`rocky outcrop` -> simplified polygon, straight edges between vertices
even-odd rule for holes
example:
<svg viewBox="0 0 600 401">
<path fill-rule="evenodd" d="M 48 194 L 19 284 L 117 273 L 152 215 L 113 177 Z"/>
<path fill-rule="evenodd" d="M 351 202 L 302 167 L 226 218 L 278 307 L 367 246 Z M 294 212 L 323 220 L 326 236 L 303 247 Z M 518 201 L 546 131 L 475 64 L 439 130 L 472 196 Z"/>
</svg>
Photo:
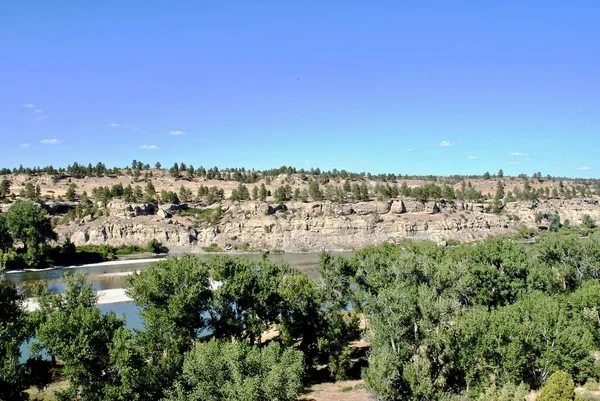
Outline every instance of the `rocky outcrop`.
<svg viewBox="0 0 600 401">
<path fill-rule="evenodd" d="M 128 203 L 121 200 L 113 200 L 107 204 L 107 208 L 111 216 L 119 217 L 132 218 L 143 216 L 151 215 L 155 214 L 157 210 L 157 206 L 152 203 Z"/>
<path fill-rule="evenodd" d="M 408 238 L 432 240 L 438 242 L 450 240 L 471 241 L 516 230 L 519 226 L 536 227 L 535 213 L 559 214 L 563 222 L 568 219 L 573 225 L 581 224 L 584 214 L 600 222 L 600 203 L 595 199 L 540 201 L 532 211 L 531 202 L 508 203 L 500 215 L 489 213 L 490 205 L 448 201 L 432 202 L 421 202 L 409 199 L 342 204 L 327 202 L 288 202 L 284 205 L 272 205 L 257 201 L 235 202 L 224 201 L 222 206 L 225 213 L 216 225 L 177 213 L 180 206 L 159 207 L 154 215 L 150 206 L 112 205 L 110 216 L 100 217 L 81 226 L 57 227 L 60 237 L 71 239 L 75 244 L 145 245 L 152 239 L 156 239 L 173 251 L 194 251 L 213 244 L 226 248 L 246 247 L 287 250 L 353 249 L 386 241 L 397 242 Z"/>
</svg>

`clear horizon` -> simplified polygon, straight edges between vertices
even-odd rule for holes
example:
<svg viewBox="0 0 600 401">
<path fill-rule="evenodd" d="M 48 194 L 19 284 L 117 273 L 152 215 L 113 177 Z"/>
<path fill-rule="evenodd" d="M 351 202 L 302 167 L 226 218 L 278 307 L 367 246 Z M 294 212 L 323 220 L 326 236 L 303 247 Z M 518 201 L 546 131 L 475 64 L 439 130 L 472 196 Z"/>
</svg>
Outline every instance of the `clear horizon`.
<svg viewBox="0 0 600 401">
<path fill-rule="evenodd" d="M 8 1 L 0 5 L 0 73 L 3 81 L 0 96 L 0 167 L 84 164 L 102 162 L 109 166 L 124 166 L 136 159 L 152 165 L 159 160 L 165 168 L 182 161 L 198 166 L 239 167 L 262 170 L 284 166 L 417 175 L 478 175 L 503 169 L 506 175 L 542 173 L 554 176 L 596 178 L 600 167 L 596 153 L 600 140 L 600 27 L 597 23 L 600 3 L 589 1 L 485 4 L 444 2 L 435 5 L 355 2 L 299 5 L 269 0 L 251 5 L 235 2 L 168 5 L 160 2 L 109 1 L 81 6 Z"/>
</svg>

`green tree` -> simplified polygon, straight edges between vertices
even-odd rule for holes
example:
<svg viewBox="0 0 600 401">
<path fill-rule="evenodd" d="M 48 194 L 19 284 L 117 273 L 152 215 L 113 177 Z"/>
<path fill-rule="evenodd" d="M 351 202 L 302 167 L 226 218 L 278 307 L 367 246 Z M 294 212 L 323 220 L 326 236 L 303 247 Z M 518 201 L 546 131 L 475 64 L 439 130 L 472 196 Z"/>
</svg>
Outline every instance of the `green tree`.
<svg viewBox="0 0 600 401">
<path fill-rule="evenodd" d="M 0 213 L 0 251 L 5 253 L 12 249 L 13 245 L 13 239 L 10 233 L 6 220 L 5 214 Z"/>
<path fill-rule="evenodd" d="M 498 179 L 496 191 L 494 198 L 492 209 L 493 213 L 500 213 L 502 209 L 502 200 L 505 196 L 503 183 L 499 180 Z"/>
<path fill-rule="evenodd" d="M 266 201 L 268 193 L 268 192 L 264 184 L 265 183 L 261 183 L 259 194 L 259 199 L 262 201 Z"/>
<path fill-rule="evenodd" d="M 38 248 L 47 241 L 56 239 L 56 234 L 52 229 L 50 219 L 46 216 L 46 212 L 39 205 L 26 201 L 19 201 L 11 206 L 5 215 L 6 225 L 11 235 L 14 239 L 23 243 L 25 253 L 30 249 Z"/>
<path fill-rule="evenodd" d="M 186 354 L 181 378 L 167 396 L 166 401 L 200 400 L 205 401 L 269 401 L 273 400 L 284 401 L 295 401 L 302 392 L 303 363 L 302 353 L 290 348 L 284 349 L 276 342 L 271 343 L 260 351 L 246 342 L 219 342 L 214 340 L 199 344 Z"/>
<path fill-rule="evenodd" d="M 39 197 L 38 190 L 37 192 L 36 186 L 35 186 L 31 183 L 27 183 L 25 187 L 25 191 L 24 196 L 28 199 L 32 201 L 38 201 Z"/>
<path fill-rule="evenodd" d="M 247 339 L 253 344 L 260 344 L 260 335 L 270 324 L 279 322 L 281 311 L 282 300 L 279 290 L 289 266 L 263 260 L 257 261 L 239 258 L 213 258 L 210 263 L 214 279 L 221 283 L 220 287 L 214 291 L 211 313 L 212 324 L 216 338 L 242 338 Z"/>
<path fill-rule="evenodd" d="M 489 180 L 491 177 L 490 173 L 487 170 L 483 175 L 483 179 L 485 180 Z"/>
<path fill-rule="evenodd" d="M 173 257 L 156 263 L 138 273 L 128 277 L 127 293 L 140 309 L 148 335 L 153 336 L 157 344 L 165 351 L 175 352 L 180 354 L 190 348 L 194 340 L 200 332 L 210 325 L 206 315 L 209 308 L 209 301 L 211 296 L 207 263 L 200 258 L 192 255 L 187 255 L 177 258 Z"/>
<path fill-rule="evenodd" d="M 71 183 L 68 188 L 65 194 L 66 199 L 70 201 L 74 201 L 76 196 L 76 191 L 77 185 L 73 183 Z"/>
<path fill-rule="evenodd" d="M 313 200 L 322 200 L 323 198 L 323 194 L 320 188 L 319 184 L 317 180 L 312 180 L 309 184 L 308 192 L 310 196 Z"/>
<path fill-rule="evenodd" d="M 151 181 L 148 181 L 146 185 L 145 190 L 144 198 L 145 202 L 154 202 L 156 199 L 156 190 L 154 186 Z"/>
<path fill-rule="evenodd" d="M 27 329 L 26 315 L 22 307 L 22 300 L 17 290 L 13 284 L 1 278 L 0 279 L 0 400 L 28 400 L 29 398 L 25 391 L 30 385 L 30 371 L 26 365 L 20 363 L 20 346 L 30 335 Z"/>
<path fill-rule="evenodd" d="M 557 371 L 551 375 L 548 381 L 542 389 L 539 398 L 538 396 L 538 401 L 571 401 L 575 399 L 574 384 L 572 377 L 567 373 L 561 371 Z"/>
<path fill-rule="evenodd" d="M 504 178 L 504 174 L 503 169 L 499 169 L 499 170 L 497 174 L 498 178 Z"/>
<path fill-rule="evenodd" d="M 77 399 L 94 401 L 111 400 L 140 399 L 141 383 L 133 379 L 133 375 L 143 366 L 144 362 L 134 349 L 125 344 L 128 340 L 129 333 L 124 327 L 124 320 L 112 312 L 105 314 L 95 307 L 97 296 L 91 285 L 85 282 L 83 273 L 65 277 L 65 294 L 51 294 L 45 291 L 39 296 L 40 310 L 34 313 L 37 323 L 36 336 L 40 342 L 40 347 L 46 348 L 63 362 L 63 372 L 69 383 L 68 389 L 59 393 L 60 399 Z"/>
<path fill-rule="evenodd" d="M 175 162 L 173 166 L 169 171 L 172 177 L 175 178 L 179 178 L 180 175 L 180 171 L 179 166 L 177 162 Z"/>
<path fill-rule="evenodd" d="M 2 179 L 0 182 L 0 198 L 2 199 L 7 197 L 10 193 L 11 181 L 7 179 Z"/>
<path fill-rule="evenodd" d="M 582 225 L 587 228 L 591 229 L 596 227 L 596 225 L 595 221 L 589 214 L 585 214 L 582 219 Z"/>
</svg>

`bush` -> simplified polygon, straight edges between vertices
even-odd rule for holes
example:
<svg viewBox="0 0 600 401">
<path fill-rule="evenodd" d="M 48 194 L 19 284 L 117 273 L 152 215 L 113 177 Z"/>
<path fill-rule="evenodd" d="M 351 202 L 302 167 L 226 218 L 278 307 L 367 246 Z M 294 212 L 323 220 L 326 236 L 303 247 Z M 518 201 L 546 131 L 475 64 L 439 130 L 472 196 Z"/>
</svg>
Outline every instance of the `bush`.
<svg viewBox="0 0 600 401">
<path fill-rule="evenodd" d="M 166 399 L 167 401 L 194 400 L 219 401 L 224 400 L 239 401 L 250 400 L 263 401 L 272 400 L 289 401 L 296 400 L 302 391 L 303 361 L 302 353 L 292 348 L 284 348 L 278 343 L 273 342 L 260 350 L 244 341 L 233 343 L 213 341 L 201 344 L 185 355 L 182 378 L 175 386 Z"/>
<path fill-rule="evenodd" d="M 528 387 L 524 384 L 516 385 L 510 383 L 498 388 L 495 385 L 488 389 L 479 397 L 479 401 L 520 401 L 525 400 L 529 393 Z"/>
<path fill-rule="evenodd" d="M 155 254 L 162 253 L 162 245 L 158 240 L 154 239 L 152 239 L 148 244 L 146 248 L 147 251 Z"/>
<path fill-rule="evenodd" d="M 78 256 L 95 256 L 99 257 L 103 260 L 108 261 L 116 259 L 116 254 L 117 250 L 113 247 L 108 245 L 86 245 L 84 246 L 77 247 L 77 252 Z"/>
<path fill-rule="evenodd" d="M 538 401 L 571 401 L 575 399 L 574 384 L 572 377 L 567 373 L 560 371 L 554 372 L 541 391 Z"/>
<path fill-rule="evenodd" d="M 202 247 L 203 251 L 209 253 L 214 253 L 223 252 L 224 250 L 217 245 L 215 244 L 211 244 L 210 246 L 206 247 Z"/>
<path fill-rule="evenodd" d="M 585 214 L 583 217 L 582 221 L 582 225 L 586 228 L 592 229 L 596 227 L 596 225 L 595 221 L 589 214 Z"/>
<path fill-rule="evenodd" d="M 143 248 L 135 245 L 131 245 L 129 246 L 125 246 L 117 249 L 116 251 L 116 255 L 128 255 L 140 253 L 144 252 L 146 250 Z"/>
</svg>

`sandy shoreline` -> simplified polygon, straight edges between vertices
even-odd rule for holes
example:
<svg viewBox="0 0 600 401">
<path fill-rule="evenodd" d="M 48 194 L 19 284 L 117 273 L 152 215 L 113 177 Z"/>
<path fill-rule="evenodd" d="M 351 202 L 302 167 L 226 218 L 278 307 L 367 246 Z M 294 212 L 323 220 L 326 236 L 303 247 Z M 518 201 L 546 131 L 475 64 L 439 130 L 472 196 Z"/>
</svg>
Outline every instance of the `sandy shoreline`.
<svg viewBox="0 0 600 401">
<path fill-rule="evenodd" d="M 165 258 L 163 257 L 158 257 L 156 258 L 133 259 L 129 260 L 120 260 L 108 261 L 96 263 L 80 265 L 62 266 L 53 266 L 45 268 L 35 269 L 31 268 L 5 271 L 4 274 L 11 274 L 29 272 L 39 272 L 52 270 L 71 269 L 75 269 L 95 267 L 110 266 L 119 265 L 138 264 L 156 262 Z"/>
<path fill-rule="evenodd" d="M 97 301 L 97 305 L 112 304 L 130 302 L 133 300 L 128 296 L 127 297 L 126 291 L 123 287 L 118 289 L 101 290 L 97 292 L 98 299 Z M 31 312 L 39 309 L 39 304 L 36 298 L 30 298 L 24 301 L 24 306 L 26 310 Z"/>
<path fill-rule="evenodd" d="M 126 293 L 126 288 L 116 288 L 118 289 L 97 290 L 97 305 L 116 304 L 134 301 Z M 36 298 L 29 298 L 24 301 L 24 306 L 27 311 L 31 312 L 39 309 L 39 304 Z M 222 283 L 209 278 L 209 284 L 212 291 L 216 290 L 222 285 Z M 122 272 L 127 275 L 135 273 L 133 272 Z"/>
</svg>

